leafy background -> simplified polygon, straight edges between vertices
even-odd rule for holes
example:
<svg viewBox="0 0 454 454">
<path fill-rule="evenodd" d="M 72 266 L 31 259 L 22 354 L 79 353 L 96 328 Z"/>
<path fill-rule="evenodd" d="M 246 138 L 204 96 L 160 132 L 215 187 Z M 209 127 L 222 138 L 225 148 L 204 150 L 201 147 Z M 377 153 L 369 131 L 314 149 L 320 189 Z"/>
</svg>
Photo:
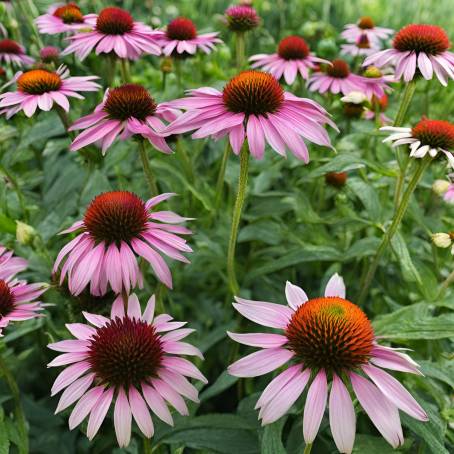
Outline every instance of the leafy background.
<svg viewBox="0 0 454 454">
<path fill-rule="evenodd" d="M 372 121 L 347 122 L 338 100 L 314 97 L 333 114 L 342 132 L 333 138 L 338 154 L 311 146 L 311 162 L 307 167 L 290 156 L 286 161 L 268 149 L 264 161 L 252 163 L 247 203 L 239 239 L 237 266 L 242 296 L 284 303 L 284 286 L 286 279 L 303 286 L 312 297 L 320 294 L 329 276 L 336 271 L 343 275 L 352 301 L 358 293 L 360 278 L 391 217 L 393 190 L 398 167 L 391 149 L 382 143 Z M 219 210 L 215 205 L 215 185 L 224 143 L 184 138 L 176 155 L 168 156 L 150 151 L 149 156 L 162 192 L 175 191 L 181 195 L 168 203 L 171 210 L 197 219 L 190 224 L 193 229 L 191 265 L 172 264 L 175 291 L 163 294 L 166 310 L 198 330 L 192 340 L 207 356 L 200 366 L 211 382 L 201 392 L 201 405 L 191 405 L 191 417 L 178 419 L 174 429 L 158 423 L 153 445 L 156 452 L 189 453 L 294 454 L 303 452 L 302 421 L 303 397 L 286 417 L 266 428 L 260 427 L 253 405 L 271 377 L 238 380 L 225 374 L 226 365 L 237 355 L 246 353 L 226 338 L 225 330 L 235 330 L 239 322 L 231 306 L 225 271 L 227 241 L 239 162 L 232 154 L 226 172 L 226 194 Z M 435 178 L 444 178 L 446 170 L 441 162 L 433 164 L 418 187 L 402 227 L 380 267 L 364 308 L 384 342 L 413 349 L 413 357 L 421 364 L 425 377 L 396 374 L 419 400 L 430 416 L 430 423 L 423 424 L 401 415 L 407 441 L 397 452 L 442 454 L 454 451 L 452 392 L 454 382 L 452 343 L 454 332 L 454 295 L 451 289 L 439 296 L 439 285 L 452 269 L 450 250 L 438 250 L 431 245 L 430 233 L 452 229 L 454 211 L 430 190 Z M 85 207 L 97 193 L 114 189 L 129 189 L 146 198 L 148 190 L 139 165 L 135 142 L 117 143 L 97 165 L 89 167 L 78 154 L 68 152 L 69 141 L 55 113 L 46 111 L 29 119 L 19 114 L 11 121 L 0 120 L 0 241 L 31 261 L 25 277 L 33 282 L 50 280 L 51 263 L 67 240 L 56 234 L 84 214 Z M 117 449 L 112 422 L 108 417 L 95 441 L 89 444 L 82 430 L 68 431 L 66 413 L 53 415 L 57 400 L 48 394 L 58 371 L 45 368 L 53 356 L 45 345 L 68 336 L 63 324 L 80 319 L 81 308 L 102 313 L 110 308 L 111 296 L 99 301 L 70 298 L 65 290 L 54 285 L 44 298 L 49 305 L 44 318 L 15 325 L 7 329 L 0 348 L 18 380 L 29 426 L 32 453 L 141 452 L 140 436 L 136 436 L 127 450 Z M 432 23 L 453 30 L 452 0 L 425 1 L 261 0 L 254 2 L 263 20 L 263 25 L 249 36 L 248 54 L 273 51 L 280 38 L 297 32 L 305 37 L 318 55 L 332 59 L 339 52 L 339 33 L 345 23 L 355 22 L 360 15 L 371 15 L 378 24 L 396 29 L 410 22 Z M 140 1 L 110 2 L 132 11 L 136 18 L 159 27 L 180 14 L 192 18 L 201 30 L 221 30 L 226 45 L 208 57 L 200 56 L 183 64 L 184 88 L 209 85 L 221 88 L 234 73 L 231 37 L 222 26 L 221 15 L 228 3 L 220 0 Z M 15 11 L 3 8 L 3 22 L 15 17 L 10 32 L 24 42 L 32 54 L 37 55 L 41 43 L 64 46 L 56 37 L 40 36 L 31 28 L 30 17 L 45 11 L 50 2 L 23 0 L 15 3 Z M 437 119 L 452 119 L 453 90 L 435 82 L 420 81 L 409 115 L 415 122 L 424 114 Z M 133 80 L 148 87 L 159 102 L 180 96 L 174 73 L 169 74 L 164 90 L 159 58 L 147 56 L 132 66 Z M 0 382 L 0 453 L 14 452 L 20 442 L 11 414 L 13 402 L 4 383 Z M 384 454 L 393 451 L 359 410 L 355 453 Z M 106 64 L 102 57 L 91 56 L 82 64 L 69 57 L 65 60 L 74 75 L 101 74 Z M 324 454 L 336 452 L 325 416 L 312 452 Z M 91 111 L 102 95 L 97 93 L 71 103 L 73 120 Z M 15 240 L 16 219 L 32 225 L 38 234 L 31 244 L 23 245 Z M 348 170 L 349 180 L 341 190 L 325 185 L 325 172 Z M 108 4 L 101 0 L 80 1 L 84 11 L 98 11 Z M 394 117 L 402 87 L 396 86 L 387 114 Z M 156 280 L 148 272 L 142 301 L 155 290 Z M 305 88 L 297 86 L 294 93 L 305 96 Z M 181 157 L 185 150 L 190 159 L 190 167 Z M 254 330 L 243 322 L 242 331 Z"/>
</svg>

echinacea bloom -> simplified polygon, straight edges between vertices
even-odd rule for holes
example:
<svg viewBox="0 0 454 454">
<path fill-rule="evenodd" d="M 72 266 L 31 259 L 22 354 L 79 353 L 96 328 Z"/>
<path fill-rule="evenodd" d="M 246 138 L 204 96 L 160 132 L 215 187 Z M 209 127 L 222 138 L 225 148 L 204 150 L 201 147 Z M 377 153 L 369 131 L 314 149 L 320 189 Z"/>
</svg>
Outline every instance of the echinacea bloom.
<svg viewBox="0 0 454 454">
<path fill-rule="evenodd" d="M 16 82 L 17 91 L 8 92 L 0 94 L 0 114 L 6 114 L 6 118 L 10 118 L 22 109 L 27 117 L 31 117 L 38 108 L 44 111 L 48 111 L 52 109 L 54 102 L 67 112 L 69 108 L 68 96 L 80 99 L 85 99 L 79 92 L 84 92 L 97 91 L 101 86 L 94 82 L 98 77 L 94 76 L 70 77 L 68 69 L 64 66 L 60 66 L 57 71 L 51 71 L 43 69 L 35 69 L 24 72 L 20 72 L 16 74 L 12 82 Z"/>
<path fill-rule="evenodd" d="M 2 329 L 9 325 L 10 322 L 28 320 L 39 316 L 39 312 L 43 309 L 40 301 L 34 301 L 47 290 L 47 285 L 43 283 L 29 284 L 25 281 L 16 279 L 15 275 L 19 272 L 23 271 L 27 266 L 27 261 L 22 258 L 14 256 L 12 251 L 7 251 L 6 247 L 0 246 L 0 337 L 2 334 Z"/>
<path fill-rule="evenodd" d="M 270 74 L 253 70 L 240 73 L 229 81 L 222 92 L 210 87 L 205 87 L 189 91 L 190 96 L 166 103 L 169 107 L 186 109 L 185 113 L 180 116 L 166 128 L 166 133 L 175 134 L 197 129 L 192 138 L 196 139 L 210 136 L 217 140 L 228 135 L 233 152 L 238 155 L 247 138 L 250 152 L 256 159 L 263 159 L 266 142 L 279 154 L 286 157 L 286 147 L 298 158 L 307 163 L 309 159 L 308 149 L 302 137 L 319 145 L 331 147 L 330 139 L 323 125 L 328 124 L 336 128 L 329 115 L 320 105 L 309 99 L 297 97 L 290 93 L 284 91 L 276 79 Z"/>
<path fill-rule="evenodd" d="M 46 46 L 40 50 L 40 57 L 42 62 L 45 63 L 57 63 L 59 59 L 60 55 L 60 51 L 61 50 L 56 47 L 52 46 Z"/>
<path fill-rule="evenodd" d="M 328 281 L 324 296 L 310 300 L 301 288 L 288 282 L 285 290 L 288 306 L 266 302 L 252 301 L 236 297 L 235 309 L 247 319 L 264 326 L 281 330 L 283 333 L 253 333 L 243 334 L 229 333 L 230 337 L 237 342 L 262 349 L 239 360 L 230 366 L 228 370 L 231 375 L 239 377 L 253 377 L 263 375 L 288 364 L 287 368 L 273 379 L 265 389 L 256 404 L 262 424 L 270 424 L 284 415 L 296 401 L 313 378 L 308 390 L 304 408 L 303 425 L 304 440 L 308 444 L 314 442 L 328 402 L 331 432 L 338 450 L 343 453 L 352 453 L 356 428 L 355 411 L 347 385 L 351 385 L 353 392 L 360 404 L 382 436 L 395 448 L 403 444 L 403 436 L 398 409 L 421 421 L 428 421 L 426 413 L 405 388 L 391 375 L 381 368 L 420 374 L 417 364 L 406 354 L 397 349 L 379 345 L 371 324 L 364 312 L 356 305 L 346 299 L 345 285 L 341 277 L 336 274 Z M 328 398 L 328 381 L 332 381 L 331 391 Z"/>
<path fill-rule="evenodd" d="M 13 64 L 21 67 L 33 64 L 35 60 L 31 57 L 25 54 L 25 48 L 19 44 L 15 41 L 10 39 L 2 39 L 0 42 L 0 63 L 4 62 L 8 64 L 12 63 Z"/>
<path fill-rule="evenodd" d="M 56 274 L 62 261 L 66 258 L 60 273 L 60 285 L 67 276 L 69 292 L 77 297 L 89 283 L 91 295 L 102 296 L 107 292 L 108 286 L 117 294 L 123 291 L 127 293 L 136 286 L 142 287 L 143 279 L 136 256 L 141 257 L 150 264 L 157 278 L 168 287 L 172 289 L 172 278 L 170 270 L 161 254 L 185 263 L 190 263 L 179 251 L 192 252 L 186 241 L 178 236 L 192 233 L 187 228 L 178 224 L 188 220 L 170 211 L 153 211 L 152 209 L 161 202 L 173 196 L 173 193 L 164 193 L 145 202 L 133 193 L 125 191 L 113 191 L 100 194 L 92 200 L 86 211 L 83 219 L 76 222 L 61 234 L 82 231 L 59 252 L 52 272 Z"/>
<path fill-rule="evenodd" d="M 387 92 L 393 90 L 388 84 L 396 81 L 393 75 L 386 75 L 382 74 L 378 68 L 371 66 L 366 69 L 361 80 L 363 84 L 363 90 L 368 99 L 370 100 L 374 97 L 378 98 L 382 98 Z"/>
<path fill-rule="evenodd" d="M 108 54 L 113 53 L 120 58 L 134 60 L 138 59 L 143 54 L 160 55 L 161 51 L 160 47 L 157 41 L 163 33 L 159 31 L 153 30 L 148 26 L 140 22 L 136 22 L 128 12 L 120 8 L 114 7 L 109 7 L 102 10 L 98 16 L 94 15 L 94 30 L 89 32 L 80 32 L 68 38 L 72 43 L 63 51 L 62 55 L 67 55 L 73 53 L 81 60 L 85 59 L 94 48 L 97 56 L 102 53 Z"/>
<path fill-rule="evenodd" d="M 380 129 L 383 131 L 388 131 L 393 133 L 382 142 L 393 142 L 391 147 L 396 147 L 402 145 L 408 145 L 410 149 L 410 156 L 416 158 L 424 158 L 427 154 L 434 159 L 439 153 L 443 153 L 447 157 L 449 165 L 454 169 L 454 157 L 452 153 L 454 152 L 454 125 L 447 121 L 423 118 L 413 128 L 387 126 Z"/>
<path fill-rule="evenodd" d="M 354 57 L 361 56 L 370 55 L 377 52 L 380 49 L 370 42 L 367 34 L 363 33 L 356 39 L 354 43 L 345 44 L 341 45 L 341 54 L 346 55 L 350 55 Z"/>
<path fill-rule="evenodd" d="M 361 76 L 351 73 L 349 65 L 346 61 L 340 59 L 336 59 L 331 62 L 331 65 L 326 65 L 323 72 L 313 73 L 308 82 L 308 89 L 311 91 L 317 91 L 322 94 L 328 92 L 335 94 L 341 93 L 346 95 L 353 91 L 362 91 L 364 86 L 363 79 Z"/>
<path fill-rule="evenodd" d="M 71 2 L 66 4 L 58 4 L 50 6 L 50 7 L 46 13 L 36 18 L 35 22 L 40 33 L 53 35 L 63 33 L 74 32 L 85 29 L 91 30 L 93 23 L 93 19 L 97 18 L 94 14 L 85 15 L 84 16 L 80 8 L 76 3 Z"/>
<path fill-rule="evenodd" d="M 100 141 L 103 155 L 118 136 L 124 140 L 136 134 L 146 138 L 158 150 L 165 153 L 172 153 L 163 136 L 162 132 L 165 126 L 162 120 L 171 121 L 177 118 L 179 111 L 158 105 L 143 86 L 135 84 L 126 84 L 106 91 L 103 102 L 96 107 L 94 112 L 75 121 L 69 129 L 71 131 L 85 129 L 72 142 L 70 148 L 73 152 L 92 143 Z"/>
<path fill-rule="evenodd" d="M 427 80 L 431 80 L 434 73 L 442 85 L 447 86 L 448 80 L 454 78 L 454 53 L 449 51 L 450 45 L 449 39 L 445 31 L 440 27 L 432 25 L 420 24 L 411 24 L 402 28 L 396 35 L 393 41 L 393 48 L 380 51 L 366 58 L 364 65 L 374 65 L 380 68 L 390 64 L 395 65 L 395 76 L 397 80 L 403 78 L 406 83 L 412 80 L 420 73 Z"/>
<path fill-rule="evenodd" d="M 311 53 L 309 47 L 303 38 L 296 36 L 288 36 L 280 41 L 277 51 L 278 52 L 270 55 L 264 54 L 253 55 L 250 59 L 253 68 L 259 68 L 273 75 L 278 80 L 283 76 L 287 84 L 291 85 L 296 80 L 298 72 L 305 81 L 309 76 L 309 70 L 315 68 L 317 63 L 324 63 L 329 64 L 328 61 L 317 57 Z"/>
<path fill-rule="evenodd" d="M 151 297 L 143 313 L 137 295 L 133 294 L 128 298 L 126 311 L 121 295 L 113 303 L 110 318 L 99 315 L 82 312 L 89 324 L 76 323 L 66 324 L 67 328 L 76 339 L 57 342 L 49 345 L 50 349 L 63 353 L 50 362 L 47 367 L 67 366 L 57 377 L 51 391 L 52 397 L 63 390 L 56 411 L 60 412 L 77 402 L 69 418 L 69 429 L 73 429 L 88 417 L 87 437 L 91 440 L 95 437 L 113 401 L 113 419 L 117 440 L 120 447 L 129 446 L 132 417 L 145 437 L 151 438 L 155 432 L 151 412 L 167 424 L 173 425 L 173 419 L 168 407 L 169 403 L 180 415 L 188 415 L 189 411 L 183 397 L 198 403 L 198 391 L 186 377 L 193 378 L 207 384 L 206 379 L 196 366 L 179 355 L 189 355 L 203 358 L 201 352 L 191 344 L 181 341 L 195 330 L 182 327 L 187 323 L 174 321 L 170 315 L 164 314 L 154 317 L 155 299 Z"/>
<path fill-rule="evenodd" d="M 227 8 L 225 12 L 226 24 L 229 29 L 230 30 L 237 33 L 244 33 L 250 31 L 258 26 L 260 22 L 260 18 L 254 8 L 250 6 L 242 5 L 235 5 Z"/>
<path fill-rule="evenodd" d="M 379 44 L 380 40 L 384 40 L 394 33 L 394 30 L 387 28 L 380 27 L 376 27 L 372 18 L 367 16 L 360 18 L 357 24 L 347 24 L 341 34 L 342 38 L 351 43 L 355 43 L 361 35 L 366 35 L 369 41 L 376 46 Z"/>
<path fill-rule="evenodd" d="M 160 38 L 160 43 L 162 47 L 162 51 L 165 56 L 184 57 L 195 55 L 198 49 L 202 50 L 204 53 L 209 54 L 214 49 L 216 44 L 223 43 L 218 37 L 218 32 L 202 34 L 198 34 L 196 26 L 190 19 L 183 17 L 178 17 L 170 22 L 167 26 L 164 34 Z"/>
</svg>

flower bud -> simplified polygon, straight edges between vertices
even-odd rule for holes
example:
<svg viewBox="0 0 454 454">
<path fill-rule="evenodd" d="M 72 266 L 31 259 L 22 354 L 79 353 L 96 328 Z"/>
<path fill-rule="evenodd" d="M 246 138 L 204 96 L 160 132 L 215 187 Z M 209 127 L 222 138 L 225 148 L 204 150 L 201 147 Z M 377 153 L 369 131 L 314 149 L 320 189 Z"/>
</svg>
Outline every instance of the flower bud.
<svg viewBox="0 0 454 454">
<path fill-rule="evenodd" d="M 444 180 L 436 179 L 432 185 L 432 190 L 435 194 L 439 196 L 443 196 L 448 190 L 450 186 L 450 182 L 446 180 Z"/>
<path fill-rule="evenodd" d="M 24 245 L 30 244 L 33 240 L 36 237 L 37 233 L 33 227 L 20 221 L 16 221 L 16 238 L 18 242 Z"/>
<path fill-rule="evenodd" d="M 340 100 L 346 103 L 359 104 L 361 104 L 367 100 L 367 98 L 365 94 L 359 91 L 353 91 L 344 96 Z"/>
<path fill-rule="evenodd" d="M 364 77 L 371 78 L 377 78 L 382 77 L 383 74 L 382 73 L 377 67 L 373 66 L 369 66 L 365 71 L 364 73 Z"/>
<path fill-rule="evenodd" d="M 435 245 L 436 246 L 440 248 L 448 248 L 451 244 L 452 242 L 450 234 L 446 233 L 436 233 L 431 235 L 432 240 Z"/>
<path fill-rule="evenodd" d="M 325 179 L 326 183 L 337 188 L 339 188 L 343 187 L 346 183 L 348 176 L 349 175 L 345 172 L 330 172 L 325 175 Z"/>
<path fill-rule="evenodd" d="M 173 66 L 172 64 L 172 60 L 170 57 L 166 57 L 161 60 L 160 68 L 163 73 L 171 73 L 172 71 Z"/>
</svg>

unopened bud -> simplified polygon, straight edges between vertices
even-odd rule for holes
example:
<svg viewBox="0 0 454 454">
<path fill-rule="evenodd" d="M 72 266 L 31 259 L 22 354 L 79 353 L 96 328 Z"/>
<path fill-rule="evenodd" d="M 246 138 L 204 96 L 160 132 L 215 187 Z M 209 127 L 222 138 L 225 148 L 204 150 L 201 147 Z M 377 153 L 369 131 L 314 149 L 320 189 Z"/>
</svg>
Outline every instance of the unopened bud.
<svg viewBox="0 0 454 454">
<path fill-rule="evenodd" d="M 436 179 L 432 185 L 432 191 L 439 196 L 443 196 L 448 190 L 450 186 L 450 182 L 446 180 L 444 180 Z"/>
<path fill-rule="evenodd" d="M 345 172 L 330 172 L 325 175 L 325 179 L 326 183 L 337 188 L 339 188 L 343 187 L 346 183 L 348 176 L 349 175 Z"/>
<path fill-rule="evenodd" d="M 37 233 L 33 227 L 27 224 L 20 221 L 16 221 L 16 238 L 19 243 L 26 245 L 31 243 L 35 237 Z"/>
<path fill-rule="evenodd" d="M 446 233 L 436 233 L 431 236 L 432 240 L 435 245 L 436 246 L 440 248 L 447 248 L 451 245 L 452 241 L 450 234 Z"/>
<path fill-rule="evenodd" d="M 377 67 L 373 66 L 370 66 L 365 70 L 364 75 L 365 77 L 370 78 L 377 78 L 382 77 L 383 74 L 382 73 Z"/>
<path fill-rule="evenodd" d="M 164 73 L 171 73 L 172 71 L 173 66 L 172 64 L 172 60 L 170 57 L 166 57 L 162 59 L 160 66 L 161 71 Z"/>
<path fill-rule="evenodd" d="M 367 98 L 365 94 L 359 91 L 353 91 L 344 96 L 340 100 L 346 103 L 359 104 L 361 104 L 367 100 Z"/>
</svg>

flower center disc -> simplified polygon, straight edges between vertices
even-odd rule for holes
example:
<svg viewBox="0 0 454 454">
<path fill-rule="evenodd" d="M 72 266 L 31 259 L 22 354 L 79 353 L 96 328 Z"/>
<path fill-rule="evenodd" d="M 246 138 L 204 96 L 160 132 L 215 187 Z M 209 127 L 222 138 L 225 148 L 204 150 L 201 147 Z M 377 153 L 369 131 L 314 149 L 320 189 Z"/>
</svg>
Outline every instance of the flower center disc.
<svg viewBox="0 0 454 454">
<path fill-rule="evenodd" d="M 226 15 L 228 28 L 235 32 L 246 32 L 251 30 L 256 27 L 259 23 L 259 18 L 254 8 L 248 6 L 236 5 L 228 8 L 225 13 Z"/>
<path fill-rule="evenodd" d="M 123 191 L 113 191 L 101 194 L 94 198 L 87 209 L 84 219 L 84 224 L 87 230 L 95 240 L 99 242 L 104 241 L 108 244 L 115 243 L 126 242 L 139 235 L 145 228 L 148 218 L 144 202 L 137 196 L 131 192 Z"/>
<path fill-rule="evenodd" d="M 374 23 L 371 17 L 367 16 L 364 16 L 363 18 L 362 16 L 358 22 L 358 27 L 365 30 L 374 28 Z"/>
<path fill-rule="evenodd" d="M 89 356 L 88 360 L 97 377 L 101 379 L 103 383 L 115 386 L 139 386 L 145 380 L 154 377 L 161 363 L 163 353 L 161 340 L 154 327 L 141 320 L 131 319 L 127 317 L 121 318 L 117 317 L 102 327 L 97 329 L 96 333 L 91 339 L 91 344 L 89 348 Z"/>
<path fill-rule="evenodd" d="M 53 91 L 57 91 L 61 87 L 62 81 L 59 75 L 56 73 L 40 69 L 28 71 L 20 76 L 17 81 L 18 90 L 30 94 L 37 95 Z"/>
<path fill-rule="evenodd" d="M 423 52 L 432 55 L 437 55 L 444 52 L 449 49 L 450 45 L 449 39 L 446 33 L 442 28 L 433 25 L 415 24 L 410 24 L 401 29 L 396 35 L 393 42 L 394 48 L 402 52 L 408 51 Z"/>
<path fill-rule="evenodd" d="M 356 44 L 358 48 L 363 49 L 369 49 L 370 47 L 370 43 L 368 38 L 366 34 L 361 34 Z"/>
<path fill-rule="evenodd" d="M 0 53 L 13 54 L 21 54 L 23 53 L 21 48 L 19 44 L 12 40 L 8 39 L 2 39 L 4 40 L 0 40 Z"/>
<path fill-rule="evenodd" d="M 412 128 L 412 136 L 420 140 L 423 145 L 428 145 L 432 148 L 440 148 L 446 150 L 454 149 L 454 124 L 447 121 L 437 120 L 423 119 Z"/>
<path fill-rule="evenodd" d="M 104 107 L 104 110 L 109 114 L 111 118 L 123 121 L 133 117 L 142 121 L 155 113 L 157 106 L 153 99 L 145 88 L 136 84 L 126 84 L 117 88 L 111 89 L 108 94 Z"/>
<path fill-rule="evenodd" d="M 367 362 L 372 349 L 374 336 L 371 324 L 364 312 L 356 305 L 346 300 L 336 297 L 323 297 L 311 300 L 300 306 L 294 314 L 286 329 L 286 335 L 289 341 L 289 347 L 306 367 L 313 369 L 323 369 L 339 373 L 343 370 L 352 370 Z"/>
<path fill-rule="evenodd" d="M 66 24 L 78 23 L 82 23 L 84 20 L 82 13 L 78 5 L 74 3 L 69 3 L 69 4 L 59 7 L 54 11 L 53 15 L 59 18 Z"/>
<path fill-rule="evenodd" d="M 96 29 L 101 32 L 105 34 L 112 35 L 122 35 L 126 33 L 131 32 L 133 28 L 133 19 L 131 15 L 126 11 L 120 8 L 114 7 L 109 7 L 102 10 L 98 16 L 96 24 Z"/>
<path fill-rule="evenodd" d="M 227 109 L 232 112 L 249 114 L 262 115 L 276 112 L 281 106 L 284 100 L 284 91 L 276 79 L 271 74 L 253 70 L 242 72 L 230 80 L 223 90 L 223 101 Z"/>
<path fill-rule="evenodd" d="M 173 20 L 168 24 L 166 32 L 167 37 L 172 40 L 181 40 L 179 41 L 187 40 L 191 40 L 197 38 L 197 30 L 194 24 L 189 18 L 180 17 Z"/>
<path fill-rule="evenodd" d="M 9 314 L 14 308 L 14 298 L 8 285 L 4 280 L 0 280 L 0 320 L 5 316 Z"/>
<path fill-rule="evenodd" d="M 326 67 L 326 71 L 329 76 L 337 78 L 347 78 L 350 73 L 350 71 L 348 63 L 343 60 L 339 59 L 337 59 L 332 61 L 332 66 L 329 65 Z"/>
<path fill-rule="evenodd" d="M 306 58 L 309 54 L 309 48 L 307 44 L 304 39 L 298 36 L 290 36 L 281 40 L 278 47 L 278 55 L 282 58 L 286 60 L 297 60 Z"/>
</svg>

